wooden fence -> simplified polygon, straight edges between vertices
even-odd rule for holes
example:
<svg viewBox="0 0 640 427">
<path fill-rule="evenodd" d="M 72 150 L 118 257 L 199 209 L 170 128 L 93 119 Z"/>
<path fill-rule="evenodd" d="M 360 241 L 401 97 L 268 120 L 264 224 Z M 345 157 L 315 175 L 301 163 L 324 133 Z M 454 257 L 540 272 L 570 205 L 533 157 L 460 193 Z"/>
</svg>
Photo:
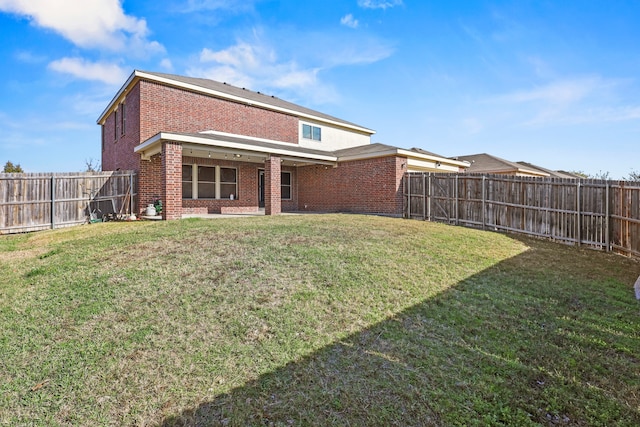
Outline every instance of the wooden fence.
<svg viewBox="0 0 640 427">
<path fill-rule="evenodd" d="M 95 211 L 98 218 L 109 213 L 124 214 L 134 212 L 134 205 L 136 182 L 135 171 L 118 171 L 112 172 L 65 173 L 0 173 L 0 234 L 17 233 L 69 226 L 88 222 L 91 212 Z"/>
<path fill-rule="evenodd" d="M 640 257 L 640 183 L 618 181 L 539 178 L 495 175 L 406 173 L 403 181 L 404 203 L 404 217 L 434 221 L 498 231 L 517 232 L 551 239 L 568 244 L 582 245 L 607 251 L 613 251 L 630 256 Z"/>
</svg>

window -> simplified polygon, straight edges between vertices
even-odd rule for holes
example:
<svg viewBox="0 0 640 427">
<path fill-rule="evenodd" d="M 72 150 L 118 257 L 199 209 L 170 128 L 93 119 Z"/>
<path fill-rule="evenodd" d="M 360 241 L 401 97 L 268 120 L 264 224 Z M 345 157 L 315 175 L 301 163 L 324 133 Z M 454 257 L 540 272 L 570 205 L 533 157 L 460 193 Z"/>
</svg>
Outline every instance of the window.
<svg viewBox="0 0 640 427">
<path fill-rule="evenodd" d="M 281 199 L 290 200 L 291 198 L 291 187 L 292 189 L 291 180 L 291 172 L 281 172 Z"/>
<path fill-rule="evenodd" d="M 114 139 L 117 143 L 118 136 L 117 129 L 118 117 L 117 110 L 115 110 L 114 113 Z"/>
<path fill-rule="evenodd" d="M 101 139 L 102 151 L 106 150 L 105 149 L 105 126 L 103 123 L 101 126 Z"/>
<path fill-rule="evenodd" d="M 216 173 L 216 168 L 207 166 L 198 166 L 197 183 L 197 197 L 203 199 L 211 199 L 216 198 L 216 181 L 215 177 Z"/>
<path fill-rule="evenodd" d="M 121 110 L 120 115 L 121 121 L 120 126 L 121 124 L 121 136 L 125 134 L 125 127 L 126 119 L 125 108 L 125 104 L 123 101 L 121 105 Z"/>
<path fill-rule="evenodd" d="M 182 165 L 182 195 L 183 199 L 230 199 L 232 194 L 235 200 L 237 196 L 237 169 L 217 166 L 216 166 Z"/>
<path fill-rule="evenodd" d="M 316 140 L 317 141 L 321 141 L 321 129 L 320 127 L 312 126 L 307 124 L 303 124 L 303 138 L 308 139 Z"/>
<path fill-rule="evenodd" d="M 182 195 L 183 199 L 189 199 L 193 198 L 193 169 L 192 165 L 182 165 Z"/>
<path fill-rule="evenodd" d="M 219 198 L 230 198 L 232 194 L 236 198 L 237 194 L 237 174 L 235 168 L 220 168 L 220 193 Z"/>
</svg>

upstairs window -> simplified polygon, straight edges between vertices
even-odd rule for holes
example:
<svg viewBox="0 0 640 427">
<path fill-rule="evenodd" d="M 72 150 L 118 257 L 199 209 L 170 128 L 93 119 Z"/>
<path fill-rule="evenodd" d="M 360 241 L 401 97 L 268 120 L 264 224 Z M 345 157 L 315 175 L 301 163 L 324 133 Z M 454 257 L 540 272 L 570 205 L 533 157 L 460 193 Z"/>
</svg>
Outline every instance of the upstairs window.
<svg viewBox="0 0 640 427">
<path fill-rule="evenodd" d="M 114 112 L 114 139 L 117 143 L 118 135 L 117 129 L 118 121 L 118 114 L 116 109 Z"/>
<path fill-rule="evenodd" d="M 306 124 L 303 124 L 303 138 L 317 141 L 321 141 L 321 128 L 319 127 Z"/>
<path fill-rule="evenodd" d="M 126 114 L 125 113 L 125 104 L 123 101 L 121 104 L 120 111 L 120 115 L 121 121 L 120 125 L 121 129 L 120 128 L 122 137 L 125 133 Z"/>
</svg>

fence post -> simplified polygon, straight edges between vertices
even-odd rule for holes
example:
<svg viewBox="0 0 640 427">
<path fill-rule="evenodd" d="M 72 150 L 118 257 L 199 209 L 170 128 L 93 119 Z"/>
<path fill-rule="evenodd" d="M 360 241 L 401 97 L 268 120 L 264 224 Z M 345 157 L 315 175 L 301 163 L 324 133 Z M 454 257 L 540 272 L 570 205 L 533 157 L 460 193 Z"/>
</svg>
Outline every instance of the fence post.
<svg viewBox="0 0 640 427">
<path fill-rule="evenodd" d="M 129 188 L 130 196 L 129 200 L 130 208 L 129 215 L 132 215 L 134 212 L 134 204 L 133 197 L 134 191 L 133 193 L 134 187 L 133 189 L 134 179 L 133 181 L 134 172 L 130 172 L 129 177 Z"/>
<path fill-rule="evenodd" d="M 459 181 L 459 176 L 460 175 L 456 174 L 455 179 L 455 192 L 454 190 L 455 197 L 455 205 L 454 203 L 455 209 L 455 224 L 459 226 L 459 211 L 458 213 L 459 193 L 458 185 Z"/>
<path fill-rule="evenodd" d="M 407 179 L 407 218 L 411 220 L 411 186 L 410 181 L 411 183 L 411 177 L 409 173 L 409 172 L 406 173 Z"/>
<path fill-rule="evenodd" d="M 576 232 L 577 244 L 579 246 L 581 246 L 581 208 L 580 204 L 581 200 L 581 182 L 582 181 L 578 180 L 577 185 L 577 204 L 576 208 L 577 212 L 577 234 Z"/>
<path fill-rule="evenodd" d="M 428 198 L 429 198 L 427 206 L 428 210 L 428 220 L 432 222 L 431 210 L 432 212 L 432 206 L 431 208 L 432 202 L 432 187 L 431 189 L 432 183 L 432 174 L 433 173 L 429 172 L 427 181 L 428 183 Z"/>
<path fill-rule="evenodd" d="M 51 229 L 55 229 L 55 177 L 53 174 L 51 177 L 51 210 L 50 208 L 51 214 Z"/>
<path fill-rule="evenodd" d="M 609 181 L 607 181 L 605 191 L 605 251 L 608 252 L 610 251 L 610 186 Z"/>
<path fill-rule="evenodd" d="M 425 221 L 427 217 L 426 204 L 426 178 L 426 173 L 422 172 L 422 178 L 423 196 L 422 194 L 423 202 L 423 221 Z"/>
<path fill-rule="evenodd" d="M 486 228 L 486 198 L 485 194 L 486 188 L 486 175 L 483 175 L 482 178 L 482 229 L 485 230 Z"/>
</svg>

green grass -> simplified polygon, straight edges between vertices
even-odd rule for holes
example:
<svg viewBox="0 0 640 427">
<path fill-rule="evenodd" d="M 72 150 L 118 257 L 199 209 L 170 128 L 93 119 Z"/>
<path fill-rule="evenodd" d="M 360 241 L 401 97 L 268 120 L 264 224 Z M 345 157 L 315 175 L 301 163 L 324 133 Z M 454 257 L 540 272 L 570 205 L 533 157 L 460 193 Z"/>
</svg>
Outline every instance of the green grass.
<svg viewBox="0 0 640 427">
<path fill-rule="evenodd" d="M 631 288 L 640 271 L 637 260 L 525 238 L 416 221 L 353 215 L 304 215 L 163 222 L 105 223 L 24 235 L 0 236 L 0 425 L 73 426 L 114 425 L 221 425 L 468 426 L 509 425 L 640 426 L 640 308 Z"/>
</svg>

